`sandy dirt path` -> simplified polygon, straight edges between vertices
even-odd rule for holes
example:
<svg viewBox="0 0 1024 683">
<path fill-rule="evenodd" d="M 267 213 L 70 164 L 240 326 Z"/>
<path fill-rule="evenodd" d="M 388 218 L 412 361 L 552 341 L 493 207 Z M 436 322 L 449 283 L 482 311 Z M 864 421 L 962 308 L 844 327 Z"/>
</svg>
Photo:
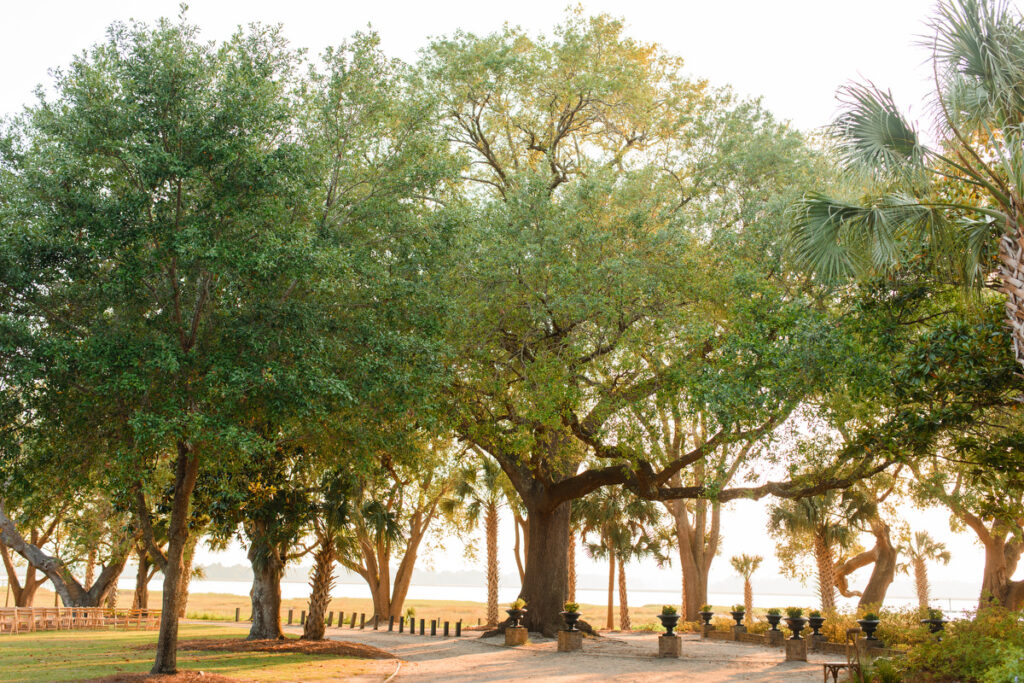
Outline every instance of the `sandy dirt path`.
<svg viewBox="0 0 1024 683">
<path fill-rule="evenodd" d="M 370 644 L 393 653 L 402 661 L 394 681 L 398 683 L 417 683 L 431 681 L 450 683 L 481 683 L 513 680 L 584 682 L 596 681 L 643 682 L 699 680 L 703 683 L 723 683 L 735 681 L 757 681 L 783 683 L 820 682 L 822 674 L 821 662 L 838 659 L 835 655 L 810 654 L 810 662 L 785 662 L 782 650 L 754 645 L 719 641 L 703 641 L 695 634 L 683 635 L 682 656 L 679 660 L 657 659 L 657 634 L 609 634 L 600 639 L 585 639 L 583 653 L 558 653 L 555 640 L 531 636 L 531 644 L 517 648 L 506 648 L 501 638 L 482 639 L 472 632 L 460 638 L 433 637 L 344 628 L 329 628 L 326 633 L 329 638 Z M 357 677 L 366 681 L 383 681 L 396 670 L 395 661 L 372 662 L 374 674 Z M 286 627 L 286 631 L 299 633 L 298 627 Z"/>
</svg>

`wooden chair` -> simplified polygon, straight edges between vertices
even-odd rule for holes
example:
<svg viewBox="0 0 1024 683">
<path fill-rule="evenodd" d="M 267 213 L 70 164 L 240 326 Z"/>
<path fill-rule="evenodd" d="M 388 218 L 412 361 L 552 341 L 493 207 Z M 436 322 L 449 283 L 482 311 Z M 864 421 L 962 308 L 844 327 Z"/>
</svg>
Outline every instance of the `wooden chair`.
<svg viewBox="0 0 1024 683">
<path fill-rule="evenodd" d="M 16 616 L 16 608 L 0 608 L 0 633 L 5 633 L 14 634 L 18 632 L 17 628 L 18 622 Z"/>
<path fill-rule="evenodd" d="M 861 670 L 857 640 L 862 632 L 860 628 L 847 629 L 845 646 L 846 650 L 846 661 L 823 662 L 823 683 L 828 683 L 829 679 L 834 683 L 838 683 L 840 673 L 845 670 L 849 673 L 848 680 L 853 680 L 854 674 L 859 674 Z"/>
</svg>

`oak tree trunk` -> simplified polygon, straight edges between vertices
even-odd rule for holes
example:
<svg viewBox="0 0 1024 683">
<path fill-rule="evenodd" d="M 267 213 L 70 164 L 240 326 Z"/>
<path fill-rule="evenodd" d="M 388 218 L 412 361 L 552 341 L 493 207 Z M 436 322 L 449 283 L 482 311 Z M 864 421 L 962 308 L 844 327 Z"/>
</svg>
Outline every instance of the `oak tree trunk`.
<svg viewBox="0 0 1024 683">
<path fill-rule="evenodd" d="M 138 564 L 136 578 L 136 584 L 133 599 L 133 609 L 148 609 L 148 584 L 150 576 L 150 564 L 148 554 L 144 547 L 140 547 L 137 551 Z"/>
<path fill-rule="evenodd" d="M 558 505 L 551 511 L 540 509 L 528 510 L 528 540 L 524 581 L 519 597 L 528 604 L 524 624 L 530 631 L 540 632 L 547 636 L 554 636 L 563 624 L 561 613 L 567 595 L 567 548 L 570 524 L 570 504 L 566 502 Z"/>
<path fill-rule="evenodd" d="M 198 457 L 184 442 L 179 442 L 177 459 L 175 467 L 175 478 L 168 532 L 169 539 L 163 587 L 161 620 L 154 664 L 151 674 L 172 674 L 177 672 L 176 663 L 180 593 L 185 565 L 185 553 L 189 538 L 190 506 L 198 472 Z"/>
<path fill-rule="evenodd" d="M 330 595 L 334 580 L 333 572 L 335 555 L 335 547 L 333 538 L 328 535 L 320 538 L 319 545 L 314 557 L 314 568 L 311 583 L 311 591 L 308 616 L 305 622 L 302 638 L 310 640 L 323 640 L 325 632 L 325 619 L 330 600 Z"/>
<path fill-rule="evenodd" d="M 577 577 L 575 557 L 575 553 L 576 537 L 574 532 L 570 532 L 567 561 L 568 565 L 568 575 L 567 600 L 571 602 L 576 602 L 576 583 Z"/>
<path fill-rule="evenodd" d="M 281 603 L 281 579 L 284 573 L 285 563 L 277 549 L 266 542 L 259 533 L 251 533 L 248 555 L 253 570 L 253 581 L 250 593 L 251 600 L 252 622 L 247 640 L 284 639 L 280 617 Z"/>
<path fill-rule="evenodd" d="M 875 538 L 875 561 L 868 581 L 858 602 L 858 607 L 865 611 L 878 611 L 884 602 L 887 591 L 894 579 L 897 566 L 898 554 L 896 549 L 891 542 L 889 525 L 876 518 L 871 521 L 872 532 Z"/>
<path fill-rule="evenodd" d="M 485 522 L 486 532 L 487 573 L 487 592 L 488 596 L 487 609 L 487 623 L 489 627 L 496 627 L 499 619 L 498 604 L 499 569 L 497 552 L 498 530 L 498 509 L 496 504 L 491 503 L 486 506 Z"/>
<path fill-rule="evenodd" d="M 1010 578 L 1014 572 L 1020 555 L 1019 544 L 1013 542 L 1007 543 L 1006 538 L 999 535 L 991 535 L 984 540 L 985 550 L 985 562 L 981 596 L 979 602 L 979 610 L 993 603 L 1012 610 L 1018 609 L 1024 605 L 1024 581 L 1015 581 Z"/>
</svg>

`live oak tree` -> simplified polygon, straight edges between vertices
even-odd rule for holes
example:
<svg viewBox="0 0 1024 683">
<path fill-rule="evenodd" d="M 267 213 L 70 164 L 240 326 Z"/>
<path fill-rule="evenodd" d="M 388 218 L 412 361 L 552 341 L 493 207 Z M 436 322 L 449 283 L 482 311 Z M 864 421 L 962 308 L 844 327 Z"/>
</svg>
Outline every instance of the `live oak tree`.
<svg viewBox="0 0 1024 683">
<path fill-rule="evenodd" d="M 114 24 L 107 39 L 55 74 L 54 95 L 30 108 L 4 132 L 5 202 L 4 244 L 16 250 L 19 268 L 7 274 L 17 290 L 13 314 L 33 321 L 32 354 L 48 371 L 34 406 L 43 421 L 83 434 L 75 460 L 80 468 L 104 458 L 167 463 L 174 472 L 160 632 L 153 672 L 175 672 L 179 590 L 189 538 L 190 502 L 203 462 L 267 450 L 268 445 L 246 427 L 253 414 L 277 418 L 314 415 L 349 395 L 334 360 L 329 297 L 323 296 L 337 276 L 337 249 L 318 235 L 309 195 L 308 155 L 295 139 L 295 57 L 275 30 L 253 26 L 217 47 L 200 41 L 191 25 L 161 21 L 154 27 Z"/>
<path fill-rule="evenodd" d="M 601 487 L 622 484 L 651 500 L 708 497 L 703 484 L 671 486 L 672 477 L 724 444 L 766 436 L 787 417 L 820 377 L 835 338 L 801 292 L 800 278 L 788 278 L 781 253 L 783 215 L 798 186 L 821 171 L 799 137 L 755 105 L 678 76 L 681 61 L 623 35 L 621 22 L 570 15 L 549 39 L 539 39 L 510 28 L 490 36 L 458 35 L 434 42 L 419 65 L 425 81 L 439 100 L 447 140 L 464 155 L 464 204 L 448 291 L 453 300 L 451 418 L 458 437 L 495 457 L 516 489 L 527 512 L 528 544 L 521 597 L 532 606 L 525 619 L 530 630 L 555 631 L 566 594 L 569 502 Z M 712 413 L 717 428 L 704 443 L 672 460 L 651 456 L 650 425 L 660 402 L 682 395 L 691 409 Z M 857 459 L 809 483 L 777 482 L 713 492 L 718 499 L 796 492 L 854 479 L 870 469 L 869 459 Z M 589 452 L 600 465 L 580 470 Z"/>
<path fill-rule="evenodd" d="M 347 534 L 349 538 L 338 558 L 342 566 L 357 574 L 367 582 L 373 602 L 375 618 L 379 621 L 403 615 L 403 607 L 422 545 L 447 517 L 451 524 L 457 508 L 447 504 L 458 482 L 457 470 L 448 451 L 449 443 L 422 441 L 406 445 L 407 452 L 385 460 L 387 466 L 361 479 L 352 500 L 353 512 Z"/>
</svg>

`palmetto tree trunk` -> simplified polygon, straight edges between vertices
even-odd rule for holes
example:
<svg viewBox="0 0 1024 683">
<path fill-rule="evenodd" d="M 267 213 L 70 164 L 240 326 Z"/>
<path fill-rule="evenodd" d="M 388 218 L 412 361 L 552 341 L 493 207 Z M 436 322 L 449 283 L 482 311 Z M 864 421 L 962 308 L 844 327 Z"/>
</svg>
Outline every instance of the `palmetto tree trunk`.
<svg viewBox="0 0 1024 683">
<path fill-rule="evenodd" d="M 927 573 L 927 565 L 925 559 L 920 557 L 913 558 L 913 568 L 915 584 L 919 605 L 919 609 L 923 612 L 927 610 L 929 606 L 930 588 Z"/>
<path fill-rule="evenodd" d="M 487 569 L 487 587 L 488 593 L 487 616 L 488 626 L 493 627 L 497 625 L 499 620 L 498 599 L 499 570 L 497 550 L 498 534 L 498 507 L 496 503 L 492 502 L 486 505 L 485 519 L 486 535 Z"/>
<path fill-rule="evenodd" d="M 1016 359 L 1019 365 L 1024 366 L 1024 231 L 1020 221 L 1007 222 L 1008 232 L 1000 238 L 999 260 L 999 276 L 1002 283 L 1002 290 L 1006 296 L 1006 320 L 1011 330 L 1013 346 Z"/>
<path fill-rule="evenodd" d="M 818 576 L 818 585 L 822 611 L 827 614 L 835 614 L 835 589 L 834 566 L 832 550 L 826 542 L 817 533 L 814 538 L 814 550 Z"/>
<path fill-rule="evenodd" d="M 614 548 L 609 546 L 609 567 L 608 590 L 607 615 L 605 628 L 609 630 L 614 629 L 614 609 L 613 605 L 615 586 L 615 576 L 616 560 Z"/>
<path fill-rule="evenodd" d="M 621 557 L 618 560 L 618 589 L 619 593 L 620 631 L 631 631 L 631 623 L 629 615 L 625 568 L 625 564 Z"/>
<path fill-rule="evenodd" d="M 311 581 L 311 591 L 308 616 L 305 622 L 302 638 L 309 640 L 323 640 L 325 632 L 325 617 L 330 600 L 330 595 L 334 580 L 334 574 L 335 546 L 333 537 L 327 533 L 321 535 L 316 553 L 314 557 L 314 569 Z"/>
</svg>

